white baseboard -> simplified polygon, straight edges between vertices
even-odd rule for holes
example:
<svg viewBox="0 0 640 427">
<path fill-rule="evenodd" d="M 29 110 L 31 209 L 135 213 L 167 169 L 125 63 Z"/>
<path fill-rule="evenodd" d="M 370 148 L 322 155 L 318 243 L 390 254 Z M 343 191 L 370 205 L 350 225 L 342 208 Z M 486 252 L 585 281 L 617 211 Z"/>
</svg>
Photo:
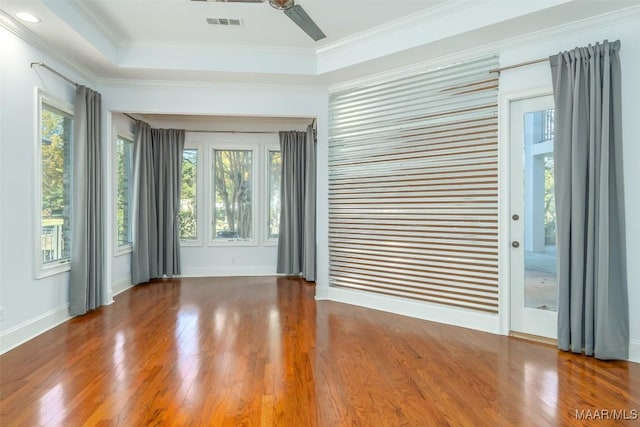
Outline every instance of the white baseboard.
<svg viewBox="0 0 640 427">
<path fill-rule="evenodd" d="M 57 326 L 72 318 L 69 314 L 69 305 L 66 304 L 32 319 L 22 323 L 4 332 L 0 336 L 0 354 L 2 354 Z"/>
<path fill-rule="evenodd" d="M 112 284 L 112 296 L 114 297 L 123 292 L 133 287 L 134 286 L 131 282 L 130 278 L 127 278 L 116 282 Z"/>
<path fill-rule="evenodd" d="M 499 334 L 499 316 L 487 313 L 483 313 L 470 310 L 460 309 L 406 299 L 388 297 L 367 292 L 328 287 L 328 299 L 334 301 L 365 307 L 421 319 L 492 333 Z"/>
<path fill-rule="evenodd" d="M 257 276 L 277 276 L 275 265 L 267 265 L 265 266 L 218 266 L 203 268 L 184 268 L 180 277 L 228 277 Z"/>
<path fill-rule="evenodd" d="M 629 350 L 629 361 L 637 363 L 640 363 L 640 340 L 631 339 L 630 341 Z"/>
</svg>

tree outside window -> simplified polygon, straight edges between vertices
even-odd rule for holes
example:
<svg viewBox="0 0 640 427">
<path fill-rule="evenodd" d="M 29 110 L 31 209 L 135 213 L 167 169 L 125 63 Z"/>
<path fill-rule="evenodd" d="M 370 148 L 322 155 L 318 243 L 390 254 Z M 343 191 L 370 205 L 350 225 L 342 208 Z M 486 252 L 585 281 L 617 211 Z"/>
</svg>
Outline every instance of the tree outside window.
<svg viewBox="0 0 640 427">
<path fill-rule="evenodd" d="M 268 228 L 268 239 L 278 239 L 279 235 L 280 210 L 281 200 L 281 151 L 272 151 L 268 151 L 269 171 L 269 205 Z"/>
<path fill-rule="evenodd" d="M 133 142 L 125 138 L 118 136 L 116 143 L 116 190 L 117 194 L 116 201 L 117 237 L 117 246 L 121 248 L 130 246 L 132 243 L 132 214 L 131 216 L 132 204 L 133 170 Z"/>
<path fill-rule="evenodd" d="M 41 249 L 42 255 L 41 262 L 46 263 L 70 259 L 71 211 L 71 150 L 72 116 L 43 102 L 41 110 L 41 165 L 42 169 L 41 182 Z"/>
<path fill-rule="evenodd" d="M 193 241 L 198 239 L 197 217 L 197 181 L 198 159 L 198 150 L 194 148 L 187 148 L 183 150 L 182 171 L 180 212 L 179 216 L 180 222 L 180 239 L 186 241 L 190 240 Z"/>
<path fill-rule="evenodd" d="M 236 239 L 249 240 L 253 239 L 252 214 L 252 158 L 253 152 L 249 150 L 214 150 L 213 174 L 214 178 L 214 205 L 213 239 L 227 240 Z"/>
</svg>

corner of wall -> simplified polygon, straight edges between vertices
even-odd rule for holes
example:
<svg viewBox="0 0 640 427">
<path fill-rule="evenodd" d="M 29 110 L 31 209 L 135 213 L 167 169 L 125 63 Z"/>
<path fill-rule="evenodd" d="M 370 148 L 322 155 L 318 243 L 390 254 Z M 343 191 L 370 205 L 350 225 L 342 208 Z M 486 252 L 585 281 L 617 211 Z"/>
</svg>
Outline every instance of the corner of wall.
<svg viewBox="0 0 640 427">
<path fill-rule="evenodd" d="M 328 300 L 329 298 L 329 288 L 326 286 L 321 286 L 316 283 L 316 287 L 315 300 Z"/>
<path fill-rule="evenodd" d="M 113 303 L 113 297 L 114 297 L 127 290 L 133 287 L 134 286 L 131 282 L 130 278 L 126 278 L 118 281 L 112 284 L 111 288 L 111 292 L 112 296 L 111 303 Z"/>
</svg>

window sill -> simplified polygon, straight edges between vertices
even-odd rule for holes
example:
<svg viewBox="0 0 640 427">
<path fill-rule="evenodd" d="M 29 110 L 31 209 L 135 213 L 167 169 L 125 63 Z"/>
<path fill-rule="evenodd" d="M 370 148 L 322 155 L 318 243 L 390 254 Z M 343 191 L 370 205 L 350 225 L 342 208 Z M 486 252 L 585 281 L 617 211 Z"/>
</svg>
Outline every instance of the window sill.
<svg viewBox="0 0 640 427">
<path fill-rule="evenodd" d="M 259 246 L 257 241 L 253 240 L 225 240 L 220 239 L 208 243 L 210 247 L 255 247 Z"/>
<path fill-rule="evenodd" d="M 36 279 L 42 279 L 67 272 L 71 270 L 71 266 L 69 261 L 63 262 L 58 264 L 50 265 L 45 267 L 42 263 L 38 268 L 37 274 L 36 275 Z"/>
<path fill-rule="evenodd" d="M 118 257 L 132 253 L 133 249 L 133 245 L 128 245 L 130 246 L 126 246 L 116 247 L 114 251 L 114 257 Z"/>
</svg>

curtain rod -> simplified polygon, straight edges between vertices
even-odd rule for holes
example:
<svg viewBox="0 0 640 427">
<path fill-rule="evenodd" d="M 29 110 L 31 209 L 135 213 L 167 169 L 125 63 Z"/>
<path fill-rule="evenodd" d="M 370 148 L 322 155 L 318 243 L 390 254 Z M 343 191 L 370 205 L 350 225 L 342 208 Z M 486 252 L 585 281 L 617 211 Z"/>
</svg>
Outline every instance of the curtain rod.
<svg viewBox="0 0 640 427">
<path fill-rule="evenodd" d="M 186 129 L 185 131 L 187 132 L 198 133 L 223 133 L 234 134 L 238 133 L 239 134 L 277 134 L 280 132 L 278 131 L 246 131 L 224 130 L 190 130 Z"/>
<path fill-rule="evenodd" d="M 515 68 L 517 68 L 538 63 L 543 63 L 541 62 L 549 61 L 549 58 L 540 58 L 542 59 L 538 59 L 525 62 L 507 66 L 494 69 L 490 70 L 489 73 L 499 73 L 503 71 Z"/>
<path fill-rule="evenodd" d="M 186 132 L 201 133 L 229 133 L 233 134 L 237 133 L 262 134 L 277 134 L 277 131 L 239 131 L 231 130 L 233 131 L 213 130 L 185 130 Z M 137 123 L 139 120 L 127 113 L 121 113 Z"/>
<path fill-rule="evenodd" d="M 30 62 L 32 63 L 30 65 L 32 69 L 34 65 L 37 65 L 44 68 L 71 84 L 72 84 L 76 87 L 80 85 L 76 82 L 67 77 L 61 73 L 47 65 L 43 62 L 41 61 L 37 61 L 39 62 Z"/>
</svg>

